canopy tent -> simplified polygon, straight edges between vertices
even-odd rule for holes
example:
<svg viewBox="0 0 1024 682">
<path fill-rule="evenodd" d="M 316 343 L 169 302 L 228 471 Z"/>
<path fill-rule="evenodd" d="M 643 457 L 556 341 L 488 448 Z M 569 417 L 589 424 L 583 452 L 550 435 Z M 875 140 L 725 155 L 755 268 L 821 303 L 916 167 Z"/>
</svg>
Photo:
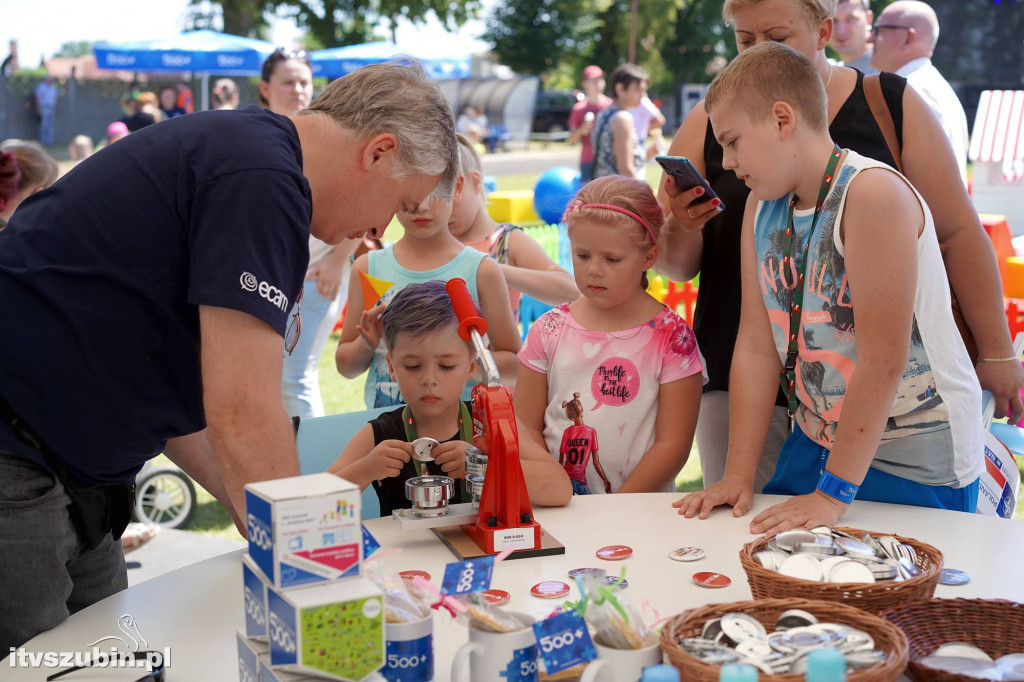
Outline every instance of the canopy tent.
<svg viewBox="0 0 1024 682">
<path fill-rule="evenodd" d="M 150 72 L 198 72 L 202 78 L 201 109 L 207 109 L 209 93 L 208 80 L 210 74 L 251 76 L 260 74 L 263 61 L 275 50 L 273 43 L 207 30 L 199 30 L 182 33 L 167 39 L 146 40 L 115 44 L 101 43 L 94 45 L 98 68 Z"/>
<path fill-rule="evenodd" d="M 461 79 L 470 77 L 471 56 L 462 51 L 447 51 L 443 48 L 419 49 L 411 51 L 403 49 L 388 40 L 313 51 L 310 55 L 315 76 L 322 76 L 333 79 L 338 78 L 367 65 L 383 62 L 397 56 L 411 57 L 421 62 L 428 75 L 434 79 Z"/>
</svg>

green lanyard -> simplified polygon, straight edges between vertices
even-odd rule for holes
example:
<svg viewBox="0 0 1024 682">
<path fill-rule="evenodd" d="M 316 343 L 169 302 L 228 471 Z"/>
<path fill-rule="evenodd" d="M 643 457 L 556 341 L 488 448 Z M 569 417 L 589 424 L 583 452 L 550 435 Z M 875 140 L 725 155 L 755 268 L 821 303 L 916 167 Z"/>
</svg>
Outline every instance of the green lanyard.
<svg viewBox="0 0 1024 682">
<path fill-rule="evenodd" d="M 780 376 L 781 385 L 788 398 L 788 410 L 791 417 L 795 415 L 799 405 L 795 386 L 796 376 L 796 360 L 798 356 L 798 336 L 801 322 L 805 272 L 807 264 L 811 239 L 820 210 L 830 190 L 842 151 L 839 146 L 835 145 L 824 174 L 815 206 L 810 229 L 805 240 L 804 256 L 797 272 L 797 279 L 792 295 L 789 316 L 790 321 L 787 354 L 785 364 Z M 794 211 L 797 198 L 794 194 L 789 205 L 786 234 L 788 241 L 784 249 L 781 269 L 783 273 L 791 272 L 791 255 L 796 236 L 794 221 Z"/>
<path fill-rule="evenodd" d="M 464 402 L 460 401 L 459 405 L 460 409 L 459 414 L 459 439 L 465 442 L 472 444 L 472 417 L 467 406 Z M 405 407 L 402 412 L 402 418 L 408 443 L 417 439 L 418 435 L 414 419 L 408 407 Z M 425 463 L 413 458 L 412 459 L 417 476 L 423 476 Z"/>
</svg>

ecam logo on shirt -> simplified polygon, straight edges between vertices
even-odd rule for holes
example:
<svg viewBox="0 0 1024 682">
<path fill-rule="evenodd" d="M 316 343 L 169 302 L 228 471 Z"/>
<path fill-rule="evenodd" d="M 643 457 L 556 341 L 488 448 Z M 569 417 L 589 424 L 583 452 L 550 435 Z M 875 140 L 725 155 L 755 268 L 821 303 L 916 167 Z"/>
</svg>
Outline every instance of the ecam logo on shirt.
<svg viewBox="0 0 1024 682">
<path fill-rule="evenodd" d="M 277 307 L 283 312 L 287 312 L 289 305 L 289 300 L 280 289 L 272 285 L 265 281 L 258 280 L 256 276 L 249 272 L 243 272 L 240 277 L 240 284 L 242 289 L 249 292 L 258 292 L 259 295 Z"/>
</svg>

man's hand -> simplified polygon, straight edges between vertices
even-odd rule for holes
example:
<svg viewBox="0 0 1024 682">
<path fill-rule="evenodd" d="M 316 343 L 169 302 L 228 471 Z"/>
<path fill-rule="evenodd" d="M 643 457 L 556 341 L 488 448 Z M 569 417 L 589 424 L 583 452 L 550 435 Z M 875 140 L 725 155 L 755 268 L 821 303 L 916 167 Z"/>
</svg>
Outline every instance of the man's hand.
<svg viewBox="0 0 1024 682">
<path fill-rule="evenodd" d="M 995 418 L 999 419 L 1009 416 L 1009 424 L 1016 424 L 1024 414 L 1024 405 L 1021 398 L 1020 392 L 1024 382 L 1024 369 L 1018 361 L 1010 362 L 978 362 L 975 368 L 982 388 L 991 392 L 995 400 Z"/>
<path fill-rule="evenodd" d="M 817 490 L 811 494 L 796 496 L 782 503 L 773 506 L 757 515 L 751 522 L 750 531 L 755 534 L 778 532 L 794 528 L 812 528 L 818 526 L 834 526 L 849 506 Z"/>
<path fill-rule="evenodd" d="M 404 466 L 410 459 L 413 453 L 411 444 L 397 440 L 384 440 L 373 448 L 364 458 L 366 470 L 372 480 L 380 480 L 397 476 L 401 473 Z"/>
<path fill-rule="evenodd" d="M 468 473 L 465 465 L 466 453 L 466 449 L 470 444 L 460 441 L 449 441 L 438 445 L 433 451 L 433 459 L 436 464 L 440 466 L 445 473 L 452 478 L 465 478 Z"/>
<path fill-rule="evenodd" d="M 380 316 L 386 307 L 386 304 L 381 304 L 371 309 L 363 311 L 356 329 L 360 336 L 371 350 L 375 349 L 379 346 L 382 335 L 382 328 L 380 320 Z"/>
<path fill-rule="evenodd" d="M 733 506 L 733 517 L 740 517 L 750 509 L 753 499 L 753 482 L 737 475 L 727 474 L 722 480 L 704 490 L 689 494 L 673 503 L 673 507 L 678 508 L 678 513 L 690 519 L 699 512 L 699 519 L 706 519 L 713 508 L 723 504 L 727 504 Z"/>
</svg>

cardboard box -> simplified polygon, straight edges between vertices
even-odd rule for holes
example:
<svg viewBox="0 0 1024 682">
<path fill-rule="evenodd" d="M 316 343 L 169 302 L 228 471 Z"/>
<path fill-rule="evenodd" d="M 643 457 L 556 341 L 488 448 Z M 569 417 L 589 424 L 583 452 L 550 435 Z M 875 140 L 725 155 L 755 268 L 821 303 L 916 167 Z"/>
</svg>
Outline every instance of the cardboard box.
<svg viewBox="0 0 1024 682">
<path fill-rule="evenodd" d="M 360 680 L 383 667 L 385 660 L 383 593 L 378 586 L 366 578 L 359 577 L 296 590 L 281 590 L 272 586 L 268 588 L 270 663 L 276 669 L 345 681 Z"/>
<path fill-rule="evenodd" d="M 255 564 L 273 587 L 282 588 L 309 585 L 358 576 L 363 555 L 360 508 L 360 491 L 357 486 L 332 474 L 320 473 L 310 475 L 249 484 L 245 488 L 249 553 Z"/>
<path fill-rule="evenodd" d="M 239 682 L 259 682 L 259 659 L 261 655 L 266 655 L 269 650 L 268 645 L 248 639 L 242 631 L 237 631 L 237 640 Z"/>
<path fill-rule="evenodd" d="M 246 621 L 245 634 L 248 638 L 263 642 L 267 642 L 267 583 L 265 577 L 250 556 L 242 556 L 243 574 L 245 617 Z"/>
</svg>

